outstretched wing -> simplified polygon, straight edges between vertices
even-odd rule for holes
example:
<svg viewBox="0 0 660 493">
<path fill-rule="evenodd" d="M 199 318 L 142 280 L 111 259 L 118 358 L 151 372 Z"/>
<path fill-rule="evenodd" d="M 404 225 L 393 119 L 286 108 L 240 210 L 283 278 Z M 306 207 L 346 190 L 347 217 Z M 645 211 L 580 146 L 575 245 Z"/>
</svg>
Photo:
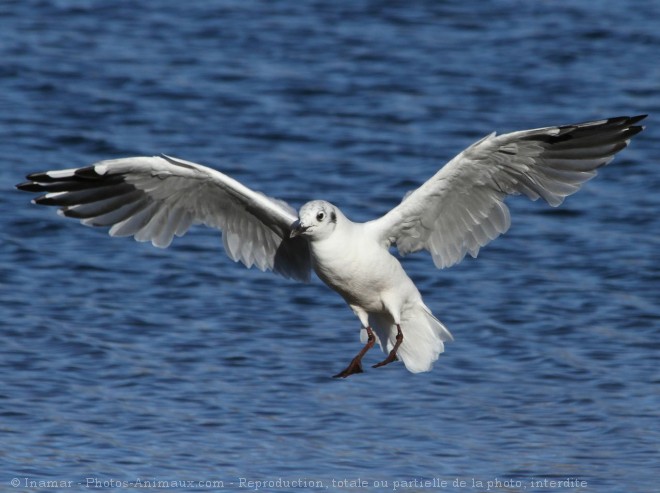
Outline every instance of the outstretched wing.
<svg viewBox="0 0 660 493">
<path fill-rule="evenodd" d="M 583 183 L 595 176 L 597 169 L 612 160 L 615 154 L 626 147 L 630 138 L 640 132 L 644 127 L 634 125 L 647 115 L 621 117 L 578 124 L 521 131 L 497 136 L 493 133 L 467 148 L 443 167 L 430 179 L 403 199 L 401 203 L 384 216 L 369 223 L 383 242 L 389 245 L 396 244 L 401 255 L 425 249 L 431 252 L 436 267 L 445 268 L 460 262 L 468 252 L 475 258 L 479 249 L 501 234 L 507 231 L 510 225 L 510 214 L 503 200 L 509 195 L 524 194 L 534 201 L 541 197 L 552 206 L 559 206 L 565 197 L 577 191 Z"/>
<path fill-rule="evenodd" d="M 21 190 L 46 193 L 33 201 L 37 204 L 59 206 L 59 212 L 65 216 L 76 218 L 88 226 L 110 226 L 110 236 L 134 236 L 137 241 L 151 241 L 156 247 L 168 247 L 175 235 L 182 236 L 192 224 L 204 224 L 221 230 L 225 249 L 229 257 L 250 267 L 255 265 L 262 270 L 272 270 L 286 277 L 308 282 L 311 271 L 311 263 L 307 241 L 302 238 L 290 238 L 291 226 L 297 219 L 297 213 L 285 203 L 268 197 L 211 168 L 166 156 L 131 158 L 103 161 L 84 168 L 50 171 L 28 175 L 30 181 L 16 186 Z"/>
</svg>

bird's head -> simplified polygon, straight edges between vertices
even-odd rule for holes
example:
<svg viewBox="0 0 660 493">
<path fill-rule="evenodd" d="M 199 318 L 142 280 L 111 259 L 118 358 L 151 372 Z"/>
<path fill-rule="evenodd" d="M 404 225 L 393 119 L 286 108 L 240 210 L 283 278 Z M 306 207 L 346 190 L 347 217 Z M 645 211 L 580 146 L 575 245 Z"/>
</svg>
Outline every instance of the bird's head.
<svg viewBox="0 0 660 493">
<path fill-rule="evenodd" d="M 302 206 L 299 212 L 299 218 L 292 226 L 291 237 L 300 236 L 305 236 L 311 239 L 323 239 L 329 236 L 335 230 L 339 214 L 337 208 L 328 202 L 317 200 L 309 202 Z"/>
</svg>

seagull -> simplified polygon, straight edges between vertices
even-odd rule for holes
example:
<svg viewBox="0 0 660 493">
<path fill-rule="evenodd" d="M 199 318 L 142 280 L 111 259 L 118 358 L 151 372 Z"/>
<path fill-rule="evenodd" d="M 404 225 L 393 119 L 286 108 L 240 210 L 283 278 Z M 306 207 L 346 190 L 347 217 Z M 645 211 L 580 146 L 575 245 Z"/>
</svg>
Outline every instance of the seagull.
<svg viewBox="0 0 660 493">
<path fill-rule="evenodd" d="M 58 214 L 77 219 L 86 226 L 110 227 L 110 236 L 130 236 L 164 249 L 196 223 L 221 230 L 225 251 L 232 260 L 298 281 L 309 282 L 312 271 L 345 301 L 360 321 L 362 348 L 343 371 L 333 376 L 343 378 L 363 372 L 362 357 L 377 343 L 387 355 L 375 368 L 400 360 L 413 373 L 429 371 L 453 336 L 424 303 L 422 295 L 391 251 L 395 246 L 401 256 L 422 250 L 429 251 L 436 267 L 442 269 L 460 262 L 468 253 L 475 258 L 481 248 L 510 228 L 510 213 L 504 201 L 508 196 L 523 194 L 533 201 L 542 198 L 551 206 L 558 206 L 626 146 L 645 127 L 637 125 L 647 114 L 497 134 L 493 132 L 465 149 L 418 188 L 404 196 L 402 202 L 378 219 L 362 223 L 350 221 L 335 204 L 317 199 L 303 205 L 298 212 L 284 202 L 255 191 L 215 169 L 165 155 L 149 157 L 135 157 L 101 161 L 87 167 L 32 173 L 17 188 L 24 191 L 43 193 L 32 203 L 59 207 Z"/>
</svg>

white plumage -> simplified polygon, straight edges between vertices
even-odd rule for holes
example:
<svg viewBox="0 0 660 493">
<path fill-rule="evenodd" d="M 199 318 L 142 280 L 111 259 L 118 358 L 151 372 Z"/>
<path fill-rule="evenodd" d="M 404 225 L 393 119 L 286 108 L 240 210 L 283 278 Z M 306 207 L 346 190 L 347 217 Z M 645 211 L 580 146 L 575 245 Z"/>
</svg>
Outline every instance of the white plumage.
<svg viewBox="0 0 660 493">
<path fill-rule="evenodd" d="M 202 224 L 222 230 L 224 248 L 231 259 L 301 281 L 309 281 L 311 270 L 343 297 L 362 323 L 363 349 L 338 376 L 345 377 L 362 371 L 361 358 L 377 341 L 389 356 L 376 367 L 400 359 L 411 372 L 429 371 L 452 336 L 443 324 L 435 318 L 397 259 L 388 251 L 394 245 L 402 255 L 424 249 L 429 251 L 437 268 L 445 268 L 460 262 L 467 253 L 476 258 L 479 250 L 510 227 L 510 215 L 504 201 L 507 196 L 523 194 L 533 200 L 540 198 L 556 207 L 614 157 L 643 127 L 636 125 L 645 115 L 515 132 L 498 136 L 494 133 L 469 146 L 382 218 L 364 223 L 352 223 L 336 206 L 324 201 L 311 201 L 297 212 L 287 204 L 250 189 L 235 180 L 211 168 L 167 156 L 127 158 L 100 162 L 89 167 L 28 174 L 29 182 L 17 186 L 21 190 L 46 193 L 33 201 L 38 204 L 59 206 L 60 213 L 91 226 L 109 226 L 111 236 L 134 236 L 137 241 L 150 241 L 157 247 L 167 247 L 175 236 L 182 236 L 192 224 Z"/>
</svg>

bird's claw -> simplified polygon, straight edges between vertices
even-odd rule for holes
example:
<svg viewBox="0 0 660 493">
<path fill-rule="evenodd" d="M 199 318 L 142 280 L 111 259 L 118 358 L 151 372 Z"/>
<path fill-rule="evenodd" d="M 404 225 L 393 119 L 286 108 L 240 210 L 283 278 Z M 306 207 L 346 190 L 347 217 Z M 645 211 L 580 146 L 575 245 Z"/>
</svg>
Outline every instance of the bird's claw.
<svg viewBox="0 0 660 493">
<path fill-rule="evenodd" d="M 345 378 L 353 374 L 363 373 L 362 364 L 358 361 L 352 360 L 350 364 L 341 372 L 333 376 L 333 378 Z"/>
<path fill-rule="evenodd" d="M 372 366 L 372 368 L 376 368 L 381 367 L 398 360 L 398 357 L 394 354 L 390 353 L 385 359 L 378 363 Z"/>
</svg>

